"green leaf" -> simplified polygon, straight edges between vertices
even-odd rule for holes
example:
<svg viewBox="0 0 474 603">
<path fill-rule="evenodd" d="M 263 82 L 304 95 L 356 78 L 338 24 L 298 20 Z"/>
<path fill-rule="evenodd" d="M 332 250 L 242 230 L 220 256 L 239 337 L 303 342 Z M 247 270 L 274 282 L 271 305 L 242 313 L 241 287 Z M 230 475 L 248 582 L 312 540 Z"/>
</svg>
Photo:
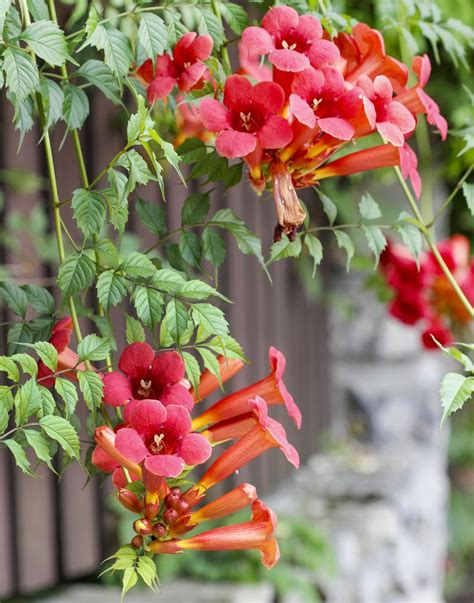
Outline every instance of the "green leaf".
<svg viewBox="0 0 474 603">
<path fill-rule="evenodd" d="M 240 35 L 249 23 L 249 16 L 247 12 L 243 7 L 231 2 L 219 2 L 219 7 L 223 16 L 231 29 L 235 34 Z"/>
<path fill-rule="evenodd" d="M 39 20 L 28 26 L 19 38 L 25 41 L 34 53 L 35 53 L 47 63 L 52 66 L 59 66 L 64 63 L 68 55 L 68 48 L 64 33 L 53 21 Z"/>
<path fill-rule="evenodd" d="M 127 314 L 125 314 L 126 324 L 126 340 L 128 344 L 136 342 L 145 342 L 145 333 L 142 324 L 138 320 Z"/>
<path fill-rule="evenodd" d="M 443 423 L 448 416 L 462 408 L 465 402 L 470 399 L 474 391 L 474 377 L 466 377 L 460 374 L 451 372 L 446 374 L 442 381 L 440 391 L 440 395 L 444 411 L 441 423 Z"/>
<path fill-rule="evenodd" d="M 200 239 L 197 235 L 191 232 L 184 232 L 179 241 L 179 250 L 184 261 L 193 267 L 199 267 L 200 265 L 202 250 Z"/>
<path fill-rule="evenodd" d="M 2 281 L 0 284 L 0 297 L 6 304 L 9 309 L 15 314 L 24 318 L 26 314 L 28 306 L 28 301 L 26 293 L 17 285 L 11 281 Z"/>
<path fill-rule="evenodd" d="M 72 202 L 73 214 L 79 228 L 81 229 L 85 236 L 89 237 L 99 232 L 105 219 L 106 213 L 106 209 L 105 204 L 102 198 L 99 194 L 83 189 L 78 189 L 73 192 Z"/>
<path fill-rule="evenodd" d="M 40 396 L 40 406 L 36 412 L 38 418 L 40 419 L 45 416 L 54 414 L 56 407 L 56 402 L 50 390 L 43 386 L 39 386 Z"/>
<path fill-rule="evenodd" d="M 56 308 L 56 304 L 54 299 L 47 289 L 33 284 L 29 284 L 22 287 L 26 294 L 28 301 L 35 310 L 40 314 L 53 315 Z"/>
<path fill-rule="evenodd" d="M 27 322 L 17 322 L 9 328 L 8 333 L 8 353 L 12 355 L 16 353 L 25 348 L 20 344 L 27 343 L 31 343 L 34 341 L 34 337 L 33 332 L 30 326 Z"/>
<path fill-rule="evenodd" d="M 305 235 L 304 242 L 308 249 L 309 253 L 314 260 L 312 278 L 314 278 L 318 266 L 321 262 L 323 257 L 323 249 L 322 245 L 320 241 L 317 237 L 309 233 Z"/>
<path fill-rule="evenodd" d="M 109 268 L 113 269 L 118 268 L 119 264 L 119 255 L 117 250 L 114 244 L 110 240 L 106 239 L 101 239 L 94 244 L 94 249 L 98 257 L 99 263 L 101 267 L 105 268 Z"/>
<path fill-rule="evenodd" d="M 17 426 L 22 425 L 33 414 L 34 414 L 41 405 L 41 395 L 38 387 L 34 379 L 30 379 L 20 386 L 16 393 L 14 398 L 15 412 L 15 422 Z"/>
<path fill-rule="evenodd" d="M 382 231 L 379 227 L 370 225 L 363 225 L 362 227 L 368 243 L 369 248 L 373 253 L 375 257 L 375 268 L 377 268 L 382 251 L 386 248 L 387 242 L 385 237 Z"/>
<path fill-rule="evenodd" d="M 149 557 L 142 556 L 138 558 L 138 562 L 136 570 L 146 585 L 156 592 L 157 585 L 158 581 L 156 564 L 153 559 Z"/>
<path fill-rule="evenodd" d="M 226 254 L 226 249 L 224 241 L 220 235 L 213 229 L 209 227 L 206 227 L 203 232 L 202 236 L 203 246 L 203 254 L 204 258 L 212 263 L 216 268 L 223 264 Z"/>
<path fill-rule="evenodd" d="M 28 443 L 34 451 L 38 459 L 45 462 L 51 471 L 55 471 L 51 463 L 52 458 L 47 440 L 44 437 L 40 432 L 30 429 L 23 429 L 22 432 L 25 436 Z"/>
<path fill-rule="evenodd" d="M 149 169 L 147 164 L 141 155 L 136 150 L 132 149 L 122 154 L 119 159 L 115 162 L 115 166 L 127 169 L 129 173 L 128 190 L 131 191 L 135 188 L 137 184 L 147 184 L 153 177 L 153 175 Z"/>
<path fill-rule="evenodd" d="M 186 375 L 189 380 L 194 388 L 197 389 L 199 382 L 201 374 L 201 370 L 197 361 L 195 357 L 191 354 L 187 352 L 182 352 L 181 354 L 185 365 Z"/>
<path fill-rule="evenodd" d="M 266 269 L 263 257 L 261 240 L 245 226 L 244 222 L 235 216 L 230 209 L 221 209 L 216 212 L 209 224 L 223 228 L 231 233 L 234 237 L 241 252 L 246 255 L 254 255 L 258 260 L 261 266 Z"/>
<path fill-rule="evenodd" d="M 211 350 L 202 347 L 198 347 L 197 349 L 203 360 L 205 368 L 209 370 L 217 379 L 221 387 L 222 383 L 219 363 L 216 357 Z"/>
<path fill-rule="evenodd" d="M 205 144 L 202 140 L 195 138 L 189 138 L 182 143 L 178 148 L 177 151 L 180 156 L 183 163 L 188 164 L 198 162 L 202 160 L 206 157 L 207 153 L 207 148 Z"/>
<path fill-rule="evenodd" d="M 284 258 L 291 257 L 297 257 L 300 255 L 302 248 L 301 240 L 301 236 L 297 236 L 297 237 L 294 241 L 290 241 L 289 239 L 285 237 L 275 243 L 272 244 L 271 249 L 271 253 L 269 263 L 280 260 Z"/>
<path fill-rule="evenodd" d="M 139 278 L 143 279 L 151 277 L 156 273 L 156 268 L 149 258 L 145 255 L 139 252 L 133 252 L 128 255 L 124 262 L 122 263 L 121 268 L 126 274 L 128 276 L 135 279 Z"/>
<path fill-rule="evenodd" d="M 474 216 L 474 184 L 464 182 L 462 188 L 463 193 L 468 207 L 472 215 Z"/>
<path fill-rule="evenodd" d="M 55 347 L 50 343 L 45 341 L 41 341 L 31 345 L 35 350 L 40 358 L 47 367 L 52 371 L 56 371 L 57 366 L 58 362 L 58 353 Z"/>
<path fill-rule="evenodd" d="M 66 379 L 59 377 L 55 379 L 55 390 L 64 402 L 65 404 L 65 414 L 68 419 L 72 417 L 75 411 L 77 405 L 78 399 L 78 394 L 75 385 L 70 381 Z"/>
<path fill-rule="evenodd" d="M 225 35 L 223 27 L 220 21 L 211 10 L 202 7 L 194 9 L 198 25 L 198 33 L 202 35 L 208 34 L 212 37 L 214 44 L 214 48 L 218 50 L 222 45 L 225 39 Z"/>
<path fill-rule="evenodd" d="M 210 198 L 208 193 L 199 193 L 195 192 L 188 196 L 183 206 L 181 214 L 181 220 L 183 225 L 188 225 L 197 224 L 203 221 L 209 212 L 210 206 Z"/>
<path fill-rule="evenodd" d="M 161 293 L 153 287 L 143 285 L 145 286 L 137 286 L 133 295 L 133 302 L 138 316 L 143 323 L 150 329 L 154 329 L 155 327 L 161 319 L 163 312 L 164 299 Z"/>
<path fill-rule="evenodd" d="M 362 218 L 368 220 L 379 219 L 382 215 L 379 205 L 377 203 L 369 193 L 365 193 L 362 198 L 359 204 L 359 210 Z"/>
<path fill-rule="evenodd" d="M 109 270 L 102 273 L 97 280 L 97 293 L 99 301 L 106 313 L 110 308 L 110 307 L 118 305 L 122 301 L 127 291 L 126 281 L 124 277 L 116 273 L 112 270 Z"/>
<path fill-rule="evenodd" d="M 48 129 L 55 124 L 61 119 L 63 113 L 64 97 L 64 92 L 60 85 L 51 79 L 40 75 L 40 89 L 46 121 L 45 127 Z"/>
<path fill-rule="evenodd" d="M 103 394 L 103 383 L 101 377 L 93 371 L 87 370 L 85 371 L 78 371 L 77 375 L 79 383 L 79 387 L 82 393 L 87 406 L 90 411 L 99 408 L 102 402 Z"/>
<path fill-rule="evenodd" d="M 59 269 L 58 279 L 58 283 L 61 289 L 64 299 L 67 300 L 81 289 L 89 288 L 92 284 L 95 276 L 95 263 L 86 255 L 82 253 L 68 256 Z"/>
<path fill-rule="evenodd" d="M 222 311 L 218 308 L 210 304 L 204 303 L 197 303 L 192 306 L 191 312 L 193 320 L 196 326 L 201 326 L 210 336 L 215 335 L 222 335 L 224 336 L 228 334 L 228 324 Z"/>
<path fill-rule="evenodd" d="M 423 237 L 421 232 L 415 225 L 405 221 L 401 221 L 396 227 L 401 237 L 403 242 L 408 248 L 418 264 L 420 252 L 421 252 L 423 241 Z M 403 213 L 399 218 L 403 219 Z"/>
<path fill-rule="evenodd" d="M 7 47 L 3 54 L 4 59 L 3 63 L 3 67 L 6 77 L 6 84 L 9 90 L 14 96 L 17 102 L 20 103 L 26 99 L 34 90 L 39 85 L 39 75 L 37 67 L 28 53 L 15 47 Z"/>
<path fill-rule="evenodd" d="M 9 357 L 14 361 L 18 363 L 23 371 L 33 377 L 36 377 L 37 375 L 38 368 L 36 360 L 30 355 L 25 353 L 18 353 Z"/>
<path fill-rule="evenodd" d="M 10 416 L 10 412 L 13 407 L 14 403 L 14 399 L 10 389 L 8 386 L 0 386 L 0 434 L 3 434 L 6 430 L 9 424 Z"/>
<path fill-rule="evenodd" d="M 6 372 L 8 377 L 11 381 L 18 382 L 20 376 L 18 368 L 14 361 L 8 356 L 0 356 L 0 372 Z"/>
<path fill-rule="evenodd" d="M 138 33 L 138 38 L 145 51 L 147 57 L 150 58 L 155 62 L 157 55 L 162 55 L 168 46 L 168 31 L 164 22 L 159 16 L 152 13 L 142 13 L 140 16 L 140 21 Z"/>
<path fill-rule="evenodd" d="M 185 283 L 186 282 L 181 273 L 175 270 L 167 268 L 156 271 L 152 281 L 153 286 L 165 292 L 172 294 L 176 294 L 180 293 Z"/>
<path fill-rule="evenodd" d="M 1 442 L 10 450 L 14 457 L 16 465 L 19 467 L 22 472 L 28 475 L 33 476 L 34 474 L 29 470 L 30 464 L 28 460 L 25 452 L 19 443 L 14 440 L 10 439 L 6 439 Z"/>
<path fill-rule="evenodd" d="M 336 206 L 332 200 L 326 195 L 322 191 L 318 190 L 318 194 L 322 203 L 324 211 L 328 217 L 329 223 L 332 226 L 336 220 L 338 211 Z"/>
<path fill-rule="evenodd" d="M 87 40 L 86 45 L 89 44 L 100 50 L 104 50 L 105 63 L 111 70 L 113 74 L 120 78 L 124 76 L 128 73 L 133 57 L 127 37 L 123 33 L 116 29 L 107 29 L 101 25 L 97 25 L 94 30 L 91 37 Z"/>
<path fill-rule="evenodd" d="M 73 130 L 80 129 L 88 115 L 90 109 L 87 94 L 80 88 L 68 83 L 64 87 L 64 95 L 63 118 L 69 130 Z"/>
<path fill-rule="evenodd" d="M 349 271 L 352 259 L 354 255 L 355 251 L 354 245 L 351 239 L 348 234 L 341 230 L 335 230 L 334 233 L 339 247 L 346 252 L 347 260 L 346 267 L 347 271 Z"/>
<path fill-rule="evenodd" d="M 181 337 L 186 330 L 188 324 L 189 318 L 186 308 L 182 302 L 176 299 L 173 299 L 167 303 L 166 312 L 164 320 L 166 324 L 167 330 L 173 340 L 178 343 Z"/>
<path fill-rule="evenodd" d="M 107 99 L 116 105 L 122 104 L 120 95 L 121 91 L 116 79 L 108 66 L 101 61 L 94 59 L 89 59 L 76 71 L 71 75 L 75 77 L 82 77 L 101 91 Z"/>
<path fill-rule="evenodd" d="M 167 233 L 166 214 L 164 207 L 156 203 L 146 201 L 139 197 L 136 203 L 136 211 L 142 223 L 145 227 L 159 238 L 163 237 Z"/>
<path fill-rule="evenodd" d="M 246 360 L 246 357 L 241 346 L 234 338 L 229 335 L 224 336 L 217 336 L 208 341 L 205 345 L 217 354 L 221 354 L 230 358 Z"/>
<path fill-rule="evenodd" d="M 186 298 L 200 300 L 209 298 L 211 296 L 217 296 L 228 301 L 225 297 L 218 292 L 215 288 L 202 281 L 198 280 L 191 280 L 186 282 L 181 291 L 179 295 Z"/>
<path fill-rule="evenodd" d="M 78 435 L 72 425 L 65 419 L 58 416 L 48 415 L 40 419 L 39 423 L 47 435 L 52 439 L 58 442 L 67 455 L 79 460 L 80 444 Z"/>
<path fill-rule="evenodd" d="M 134 566 L 128 567 L 124 570 L 122 580 L 122 588 L 121 601 L 123 601 L 125 594 L 131 590 L 136 584 L 138 580 L 138 575 L 136 571 Z"/>
<path fill-rule="evenodd" d="M 97 361 L 105 359 L 110 350 L 110 344 L 108 339 L 93 334 L 89 334 L 77 345 L 77 352 L 81 361 Z"/>
</svg>

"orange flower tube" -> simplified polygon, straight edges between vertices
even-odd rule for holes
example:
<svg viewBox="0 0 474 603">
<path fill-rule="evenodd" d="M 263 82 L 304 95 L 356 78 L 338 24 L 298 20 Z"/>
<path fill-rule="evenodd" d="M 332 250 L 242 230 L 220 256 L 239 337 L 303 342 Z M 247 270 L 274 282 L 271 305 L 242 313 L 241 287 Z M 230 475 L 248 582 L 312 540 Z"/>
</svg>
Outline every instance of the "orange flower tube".
<svg viewBox="0 0 474 603">
<path fill-rule="evenodd" d="M 257 492 L 255 487 L 249 483 L 244 483 L 204 506 L 199 509 L 192 514 L 189 521 L 190 524 L 197 524 L 205 521 L 218 519 L 236 512 L 244 508 L 257 499 Z"/>
<path fill-rule="evenodd" d="M 197 393 L 192 388 L 190 393 L 194 396 L 195 403 L 197 403 L 211 394 L 219 388 L 220 386 L 218 379 L 207 368 L 202 374 L 198 386 Z M 218 356 L 219 369 L 222 383 L 226 382 L 230 379 L 242 369 L 244 365 L 243 361 L 239 359 L 227 358 L 223 356 Z"/>
</svg>

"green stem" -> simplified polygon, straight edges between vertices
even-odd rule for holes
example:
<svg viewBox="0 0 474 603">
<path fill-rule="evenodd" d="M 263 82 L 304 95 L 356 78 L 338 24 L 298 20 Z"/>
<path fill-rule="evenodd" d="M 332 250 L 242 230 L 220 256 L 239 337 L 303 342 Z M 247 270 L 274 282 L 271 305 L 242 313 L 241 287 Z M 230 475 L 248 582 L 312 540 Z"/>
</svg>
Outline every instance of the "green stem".
<svg viewBox="0 0 474 603">
<path fill-rule="evenodd" d="M 419 223 L 419 227 L 426 241 L 438 264 L 459 298 L 471 317 L 474 318 L 474 308 L 469 301 L 454 277 L 435 244 L 427 227 L 423 221 L 423 217 L 417 205 L 416 201 L 408 187 L 399 168 L 395 167 L 394 169 L 403 191 L 415 217 Z"/>
<path fill-rule="evenodd" d="M 474 169 L 474 163 L 465 172 L 440 208 L 437 211 L 432 219 L 426 227 L 432 227 L 438 219 L 444 212 L 449 206 L 459 191 L 466 180 Z"/>
<path fill-rule="evenodd" d="M 228 52 L 227 46 L 222 45 L 220 50 L 221 60 L 222 60 L 224 69 L 227 75 L 232 74 L 232 68 Z M 211 3 L 212 9 L 214 13 L 218 20 L 222 23 L 222 18 L 219 6 L 217 0 L 212 0 Z"/>
</svg>

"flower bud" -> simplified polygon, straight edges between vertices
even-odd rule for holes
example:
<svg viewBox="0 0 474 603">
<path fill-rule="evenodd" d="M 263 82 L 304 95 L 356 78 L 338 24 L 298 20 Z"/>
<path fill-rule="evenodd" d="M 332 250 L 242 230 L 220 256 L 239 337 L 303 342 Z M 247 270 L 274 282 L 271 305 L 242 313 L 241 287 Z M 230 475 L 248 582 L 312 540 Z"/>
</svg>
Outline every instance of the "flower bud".
<svg viewBox="0 0 474 603">
<path fill-rule="evenodd" d="M 118 498 L 121 504 L 127 509 L 134 513 L 140 514 L 142 512 L 143 506 L 138 497 L 132 492 L 124 488 L 118 492 Z"/>
<path fill-rule="evenodd" d="M 178 517 L 178 514 L 176 510 L 172 509 L 168 509 L 163 515 L 163 520 L 166 524 L 171 525 L 175 522 Z"/>
<path fill-rule="evenodd" d="M 142 518 L 134 521 L 133 526 L 133 528 L 137 534 L 143 535 L 147 535 L 151 534 L 152 530 L 152 526 L 151 522 L 147 519 L 146 518 Z"/>
<path fill-rule="evenodd" d="M 165 497 L 165 505 L 169 508 L 175 508 L 176 505 L 180 499 L 180 494 L 171 492 Z"/>
<path fill-rule="evenodd" d="M 131 544 L 134 548 L 139 549 L 143 544 L 143 537 L 139 535 L 137 535 L 133 537 L 131 541 Z"/>
<path fill-rule="evenodd" d="M 165 536 L 167 532 L 167 530 L 166 526 L 162 523 L 156 523 L 153 527 L 152 534 L 158 538 L 161 538 Z"/>
<path fill-rule="evenodd" d="M 170 493 L 175 495 L 180 496 L 181 494 L 181 490 L 180 488 L 175 486 L 170 489 Z"/>
<path fill-rule="evenodd" d="M 181 515 L 181 514 L 185 514 L 189 509 L 189 505 L 186 501 L 181 499 L 177 502 L 175 506 L 175 510 Z"/>
<path fill-rule="evenodd" d="M 159 505 L 157 504 L 146 504 L 144 508 L 145 515 L 147 519 L 151 520 L 155 518 L 157 516 L 159 509 Z"/>
</svg>

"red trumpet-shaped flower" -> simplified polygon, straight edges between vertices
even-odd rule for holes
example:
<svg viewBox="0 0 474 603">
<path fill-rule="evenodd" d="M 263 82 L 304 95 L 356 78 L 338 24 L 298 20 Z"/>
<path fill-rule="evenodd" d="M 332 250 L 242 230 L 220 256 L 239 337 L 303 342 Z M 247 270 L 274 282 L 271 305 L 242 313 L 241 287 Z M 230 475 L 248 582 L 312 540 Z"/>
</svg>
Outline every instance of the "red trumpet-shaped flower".
<svg viewBox="0 0 474 603">
<path fill-rule="evenodd" d="M 153 62 L 149 59 L 140 66 L 136 73 L 137 77 L 147 86 L 148 101 L 152 103 L 169 95 L 176 84 L 181 92 L 186 92 L 200 86 L 207 71 L 206 65 L 202 62 L 209 58 L 213 45 L 212 38 L 208 35 L 199 36 L 192 31 L 182 36 L 174 48 L 172 57 L 167 54 L 161 55 L 156 58 L 156 64 L 153 70 Z"/>
<path fill-rule="evenodd" d="M 220 383 L 216 376 L 207 369 L 201 374 L 200 379 L 196 393 L 193 388 L 191 392 L 194 397 L 196 403 L 207 397 L 219 388 L 221 383 L 224 384 L 244 367 L 243 361 L 239 359 L 227 358 L 223 356 L 219 356 L 217 359 L 219 365 Z"/>
<path fill-rule="evenodd" d="M 297 427 L 301 428 L 301 413 L 292 396 L 289 392 L 283 379 L 287 360 L 281 352 L 272 346 L 269 351 L 270 372 L 268 376 L 254 384 L 227 396 L 206 410 L 193 421 L 193 428 L 198 429 L 210 424 L 226 420 L 252 411 L 251 400 L 257 396 L 263 397 L 268 405 L 281 404 L 285 405 L 288 413 Z"/>
<path fill-rule="evenodd" d="M 258 419 L 255 425 L 247 433 L 228 448 L 215 460 L 199 481 L 199 486 L 206 490 L 230 476 L 237 470 L 270 448 L 280 448 L 287 459 L 294 467 L 299 468 L 299 455 L 295 448 L 288 442 L 285 431 L 281 424 L 268 416 L 267 404 L 263 398 L 258 396 L 248 403 Z"/>
<path fill-rule="evenodd" d="M 248 27 L 243 31 L 241 45 L 248 48 L 253 53 L 259 55 L 268 55 L 269 60 L 279 71 L 298 72 L 308 68 L 312 64 L 316 67 L 324 67 L 337 61 L 339 57 L 339 51 L 335 44 L 327 40 L 322 39 L 322 30 L 321 23 L 314 17 L 306 15 L 301 17 L 293 8 L 285 6 L 278 6 L 269 10 L 262 21 L 262 27 Z"/>
<path fill-rule="evenodd" d="M 252 505 L 252 516 L 251 521 L 213 529 L 191 537 L 179 540 L 175 539 L 164 541 L 154 541 L 149 546 L 153 552 L 158 553 L 176 554 L 188 550 L 206 550 L 210 551 L 256 549 L 260 551 L 263 565 L 269 569 L 274 566 L 279 559 L 279 549 L 274 535 L 277 523 L 276 515 L 261 500 L 256 500 Z"/>
<path fill-rule="evenodd" d="M 245 77 L 238 75 L 232 75 L 226 80 L 223 103 L 213 99 L 205 99 L 201 102 L 199 110 L 201 119 L 205 127 L 210 131 L 219 133 L 216 142 L 216 149 L 223 156 L 228 158 L 245 157 L 257 149 L 276 149 L 289 143 L 292 138 L 292 131 L 288 122 L 277 114 L 282 110 L 285 100 L 283 89 L 278 85 L 272 82 L 261 82 L 253 86 Z"/>
<path fill-rule="evenodd" d="M 219 519 L 239 511 L 254 502 L 257 498 L 257 492 L 255 487 L 249 483 L 244 483 L 231 490 L 213 501 L 203 506 L 192 513 L 189 519 L 189 523 L 194 524 L 198 524 L 206 521 Z"/>
<path fill-rule="evenodd" d="M 147 343 L 133 343 L 125 348 L 121 355 L 119 362 L 120 372 L 115 371 L 107 373 L 104 377 L 104 403 L 114 406 L 121 406 L 126 405 L 126 420 L 128 413 L 132 411 L 134 400 L 149 399 L 159 400 L 163 405 L 178 404 L 189 410 L 193 407 L 193 399 L 189 392 L 189 382 L 184 378 L 185 368 L 182 359 L 177 352 L 163 352 L 155 355 L 154 350 Z"/>
<path fill-rule="evenodd" d="M 65 317 L 56 322 L 53 327 L 49 341 L 58 352 L 58 357 L 57 372 L 63 372 L 60 377 L 66 377 L 73 380 L 77 380 L 76 373 L 72 370 L 68 371 L 67 369 L 85 370 L 85 364 L 79 362 L 79 357 L 69 346 L 70 341 L 73 328 L 71 317 Z M 55 380 L 53 371 L 45 365 L 43 361 L 39 359 L 37 377 L 42 385 L 49 388 L 54 386 Z"/>
</svg>

